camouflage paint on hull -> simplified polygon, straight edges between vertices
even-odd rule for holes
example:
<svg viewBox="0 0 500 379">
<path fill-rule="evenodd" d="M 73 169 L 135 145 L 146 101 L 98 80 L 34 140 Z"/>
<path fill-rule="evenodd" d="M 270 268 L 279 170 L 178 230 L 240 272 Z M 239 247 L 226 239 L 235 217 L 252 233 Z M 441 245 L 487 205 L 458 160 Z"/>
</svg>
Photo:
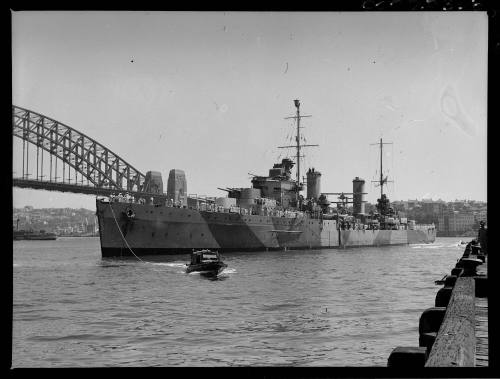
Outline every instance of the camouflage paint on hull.
<svg viewBox="0 0 500 379">
<path fill-rule="evenodd" d="M 203 211 L 192 209 L 134 204 L 114 202 L 109 203 L 98 201 L 96 205 L 100 236 L 102 256 L 122 256 L 131 255 L 128 245 L 136 255 L 157 254 L 177 254 L 188 253 L 195 249 L 207 248 L 222 251 L 254 251 L 292 249 L 332 248 L 344 246 L 369 246 L 414 243 L 408 231 L 338 231 L 334 220 L 320 220 L 303 217 L 292 218 Z M 417 235 L 426 242 L 433 242 L 432 234 Z M 127 210 L 132 210 L 134 214 L 132 218 L 127 216 Z"/>
<path fill-rule="evenodd" d="M 435 241 L 436 234 L 435 229 L 423 230 L 340 230 L 340 245 L 344 247 L 374 246 L 395 245 L 425 243 L 430 243 Z"/>
</svg>

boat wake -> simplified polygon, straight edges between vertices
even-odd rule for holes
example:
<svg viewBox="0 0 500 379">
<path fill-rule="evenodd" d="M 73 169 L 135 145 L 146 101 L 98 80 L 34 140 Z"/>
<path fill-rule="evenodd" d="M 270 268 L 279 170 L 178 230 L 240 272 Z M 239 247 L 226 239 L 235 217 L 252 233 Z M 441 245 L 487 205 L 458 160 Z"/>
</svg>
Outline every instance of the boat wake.
<svg viewBox="0 0 500 379">
<path fill-rule="evenodd" d="M 216 278 L 223 279 L 228 277 L 232 274 L 237 273 L 236 269 L 232 268 L 228 269 L 226 268 L 217 275 L 212 278 L 218 279 Z M 189 273 L 186 274 L 189 275 L 204 276 L 208 273 L 201 271 L 193 271 Z M 183 273 L 186 273 L 184 270 Z"/>
<path fill-rule="evenodd" d="M 227 275 L 237 273 L 236 269 L 232 268 L 229 269 L 227 268 L 223 270 L 219 275 L 219 276 L 225 274 L 229 274 Z"/>
<path fill-rule="evenodd" d="M 419 245 L 411 246 L 411 248 L 416 249 L 436 249 L 446 247 L 443 245 L 437 245 L 421 244 L 423 245 Z"/>
<path fill-rule="evenodd" d="M 180 263 L 172 262 L 174 263 L 160 262 L 147 262 L 153 265 L 158 266 L 175 267 L 175 268 L 182 267 L 186 267 L 186 264 L 184 263 Z"/>
</svg>

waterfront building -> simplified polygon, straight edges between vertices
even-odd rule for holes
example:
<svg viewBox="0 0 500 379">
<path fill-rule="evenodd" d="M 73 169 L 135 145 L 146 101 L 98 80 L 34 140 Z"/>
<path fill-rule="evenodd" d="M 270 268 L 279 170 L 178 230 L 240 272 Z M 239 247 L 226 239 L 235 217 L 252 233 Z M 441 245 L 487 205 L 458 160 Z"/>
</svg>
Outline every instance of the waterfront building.
<svg viewBox="0 0 500 379">
<path fill-rule="evenodd" d="M 450 236 L 459 236 L 473 231 L 476 225 L 476 221 L 474 215 L 471 213 L 460 212 L 455 210 L 441 213 L 438 217 L 438 231 L 441 235 Z"/>
</svg>

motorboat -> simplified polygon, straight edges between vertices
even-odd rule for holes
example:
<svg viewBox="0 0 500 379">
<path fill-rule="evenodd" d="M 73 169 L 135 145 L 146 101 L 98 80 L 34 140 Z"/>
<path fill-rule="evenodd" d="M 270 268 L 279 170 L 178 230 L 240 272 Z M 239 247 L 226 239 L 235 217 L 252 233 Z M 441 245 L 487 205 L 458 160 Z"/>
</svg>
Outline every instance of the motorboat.
<svg viewBox="0 0 500 379">
<path fill-rule="evenodd" d="M 227 266 L 222 260 L 220 255 L 217 251 L 213 251 L 206 249 L 195 251 L 191 252 L 191 262 L 187 264 L 186 273 L 199 272 L 207 276 L 216 276 L 222 272 Z"/>
</svg>

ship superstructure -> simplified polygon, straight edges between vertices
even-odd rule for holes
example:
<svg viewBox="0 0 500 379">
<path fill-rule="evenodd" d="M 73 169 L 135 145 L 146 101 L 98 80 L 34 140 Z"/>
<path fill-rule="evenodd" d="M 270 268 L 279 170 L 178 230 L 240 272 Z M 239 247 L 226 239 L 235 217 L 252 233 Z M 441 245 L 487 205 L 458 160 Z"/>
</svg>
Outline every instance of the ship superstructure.
<svg viewBox="0 0 500 379">
<path fill-rule="evenodd" d="M 388 180 L 382 176 L 382 162 L 380 174 L 381 197 L 378 201 L 376 213 L 366 214 L 364 208 L 364 180 L 357 177 L 353 180 L 353 193 L 321 192 L 321 172 L 309 167 L 306 173 L 306 183 L 300 182 L 300 161 L 302 147 L 319 146 L 300 144 L 300 123 L 301 117 L 299 100 L 294 100 L 296 116 L 296 144 L 279 148 L 295 147 L 296 151 L 296 162 L 286 157 L 271 167 L 267 175 L 252 175 L 251 187 L 237 188 L 218 188 L 227 192 L 227 197 L 186 196 L 187 192 L 185 175 L 182 170 L 172 170 L 169 176 L 167 202 L 158 204 L 142 199 L 122 196 L 105 199 L 98 199 L 96 203 L 102 252 L 102 256 L 114 256 L 138 254 L 167 254 L 186 253 L 196 249 L 216 249 L 220 251 L 244 251 L 253 250 L 330 248 L 352 246 L 374 246 L 434 242 L 436 233 L 434 225 L 418 225 L 403 218 L 398 218 L 390 206 L 389 200 L 383 192 L 383 186 Z M 155 172 L 151 177 L 155 179 L 159 191 L 162 191 L 161 174 Z M 347 204 L 353 204 L 353 213 L 347 213 Z M 337 195 L 338 201 L 329 201 L 329 195 Z M 292 178 L 292 169 L 296 165 L 296 176 Z M 301 193 L 305 186 L 307 190 L 305 198 Z M 383 143 L 380 139 L 381 157 Z"/>
</svg>

